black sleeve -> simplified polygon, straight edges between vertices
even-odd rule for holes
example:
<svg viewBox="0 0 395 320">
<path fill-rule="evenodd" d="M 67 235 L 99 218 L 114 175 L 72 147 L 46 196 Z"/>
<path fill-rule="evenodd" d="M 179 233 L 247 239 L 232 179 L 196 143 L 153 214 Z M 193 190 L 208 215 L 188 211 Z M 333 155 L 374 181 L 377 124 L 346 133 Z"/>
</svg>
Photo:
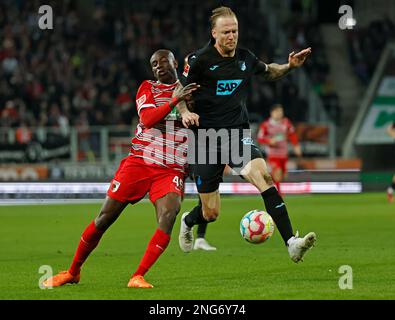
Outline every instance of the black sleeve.
<svg viewBox="0 0 395 320">
<path fill-rule="evenodd" d="M 198 57 L 194 54 L 192 54 L 188 57 L 188 61 L 184 68 L 184 70 L 181 77 L 181 82 L 183 86 L 185 86 L 191 83 L 198 83 L 200 74 Z"/>
<path fill-rule="evenodd" d="M 268 69 L 267 64 L 262 61 L 256 57 L 250 50 L 249 53 L 251 56 L 253 63 L 253 74 L 263 74 L 268 71 L 266 70 Z"/>
<path fill-rule="evenodd" d="M 267 72 L 268 68 L 267 64 L 260 60 L 258 60 L 254 69 L 254 74 L 263 74 Z"/>
</svg>

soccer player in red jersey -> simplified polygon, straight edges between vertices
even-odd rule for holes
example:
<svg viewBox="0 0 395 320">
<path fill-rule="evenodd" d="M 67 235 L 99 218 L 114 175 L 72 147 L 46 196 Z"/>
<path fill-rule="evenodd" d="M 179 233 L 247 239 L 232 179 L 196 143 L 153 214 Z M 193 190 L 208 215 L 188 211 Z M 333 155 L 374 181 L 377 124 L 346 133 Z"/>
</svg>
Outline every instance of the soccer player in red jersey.
<svg viewBox="0 0 395 320">
<path fill-rule="evenodd" d="M 294 127 L 289 119 L 284 116 L 283 106 L 280 104 L 276 104 L 271 107 L 269 119 L 262 122 L 259 127 L 257 137 L 257 142 L 266 146 L 267 160 L 271 168 L 271 173 L 276 186 L 281 195 L 280 184 L 287 172 L 288 150 L 288 140 L 293 145 L 294 151 L 298 157 L 302 157 L 302 151 Z"/>
<path fill-rule="evenodd" d="M 79 282 L 81 267 L 90 254 L 98 244 L 103 234 L 118 217 L 123 210 L 129 203 L 134 204 L 141 200 L 148 192 L 151 202 L 155 205 L 158 226 L 137 269 L 133 274 L 127 287 L 148 288 L 154 287 L 143 278 L 146 273 L 168 246 L 173 226 L 181 204 L 183 194 L 186 159 L 186 147 L 187 132 L 183 126 L 198 125 L 199 116 L 187 110 L 184 102 L 198 86 L 194 83 L 185 87 L 180 87 L 177 75 L 177 63 L 172 52 L 165 50 L 158 50 L 152 55 L 150 62 L 153 74 L 157 81 L 145 80 L 139 87 L 136 98 L 136 102 L 139 120 L 131 146 L 129 155 L 122 160 L 108 190 L 106 198 L 97 218 L 89 224 L 83 233 L 70 268 L 44 281 L 43 285 L 47 287 Z M 183 114 L 182 120 L 177 110 Z"/>
</svg>

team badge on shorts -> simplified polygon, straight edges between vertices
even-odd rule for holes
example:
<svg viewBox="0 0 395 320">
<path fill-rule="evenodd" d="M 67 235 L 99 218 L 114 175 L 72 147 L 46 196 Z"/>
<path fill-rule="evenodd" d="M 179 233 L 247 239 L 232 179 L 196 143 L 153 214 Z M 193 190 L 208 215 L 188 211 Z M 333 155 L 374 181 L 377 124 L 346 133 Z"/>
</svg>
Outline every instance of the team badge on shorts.
<svg viewBox="0 0 395 320">
<path fill-rule="evenodd" d="M 196 183 L 199 187 L 202 183 L 202 181 L 200 176 L 196 176 Z"/>
</svg>

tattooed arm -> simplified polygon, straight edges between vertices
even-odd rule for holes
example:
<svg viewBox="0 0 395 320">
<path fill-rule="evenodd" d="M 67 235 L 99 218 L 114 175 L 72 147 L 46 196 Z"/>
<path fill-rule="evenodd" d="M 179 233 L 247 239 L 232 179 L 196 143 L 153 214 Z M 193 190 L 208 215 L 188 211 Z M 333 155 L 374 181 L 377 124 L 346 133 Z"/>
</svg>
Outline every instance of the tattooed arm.
<svg viewBox="0 0 395 320">
<path fill-rule="evenodd" d="M 307 48 L 297 53 L 293 52 L 289 54 L 288 63 L 279 65 L 281 64 L 272 63 L 267 65 L 267 69 L 265 75 L 265 79 L 270 81 L 274 81 L 279 79 L 283 77 L 289 73 L 293 69 L 302 66 L 306 59 L 311 53 L 311 48 Z"/>
</svg>

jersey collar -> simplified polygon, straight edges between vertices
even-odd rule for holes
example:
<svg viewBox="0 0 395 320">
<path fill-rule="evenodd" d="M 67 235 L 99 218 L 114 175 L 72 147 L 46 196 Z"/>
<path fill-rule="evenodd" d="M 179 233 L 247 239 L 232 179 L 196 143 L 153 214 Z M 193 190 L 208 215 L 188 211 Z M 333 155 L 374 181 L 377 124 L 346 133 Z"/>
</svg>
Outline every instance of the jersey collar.
<svg viewBox="0 0 395 320">
<path fill-rule="evenodd" d="M 175 85 L 180 81 L 177 79 L 176 82 L 172 83 L 173 84 L 168 84 L 162 83 L 158 80 L 154 83 L 157 85 L 168 87 L 171 87 Z"/>
</svg>

